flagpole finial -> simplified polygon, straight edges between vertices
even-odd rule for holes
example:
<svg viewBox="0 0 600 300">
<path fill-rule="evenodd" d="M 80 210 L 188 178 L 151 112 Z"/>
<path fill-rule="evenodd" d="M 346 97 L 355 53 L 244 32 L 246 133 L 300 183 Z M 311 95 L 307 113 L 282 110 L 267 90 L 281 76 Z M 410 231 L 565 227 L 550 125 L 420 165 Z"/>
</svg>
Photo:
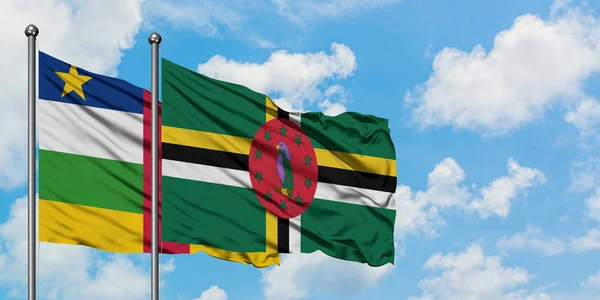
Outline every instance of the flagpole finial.
<svg viewBox="0 0 600 300">
<path fill-rule="evenodd" d="M 159 33 L 154 32 L 152 33 L 151 33 L 148 39 L 149 43 L 152 44 L 160 44 L 162 40 L 162 39 Z"/>
<path fill-rule="evenodd" d="M 38 33 L 39 35 L 39 31 L 38 29 L 35 25 L 31 24 L 27 26 L 24 32 L 27 37 L 32 36 L 37 37 Z"/>
</svg>

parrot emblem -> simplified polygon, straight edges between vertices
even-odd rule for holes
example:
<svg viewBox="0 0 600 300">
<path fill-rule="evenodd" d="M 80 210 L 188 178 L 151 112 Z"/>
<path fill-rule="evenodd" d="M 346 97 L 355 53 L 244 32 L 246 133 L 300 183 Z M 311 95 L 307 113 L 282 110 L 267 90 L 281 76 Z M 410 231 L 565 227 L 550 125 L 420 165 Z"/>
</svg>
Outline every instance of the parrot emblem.
<svg viewBox="0 0 600 300">
<path fill-rule="evenodd" d="M 315 196 L 319 178 L 319 166 L 314 148 L 310 139 L 299 125 L 293 121 L 283 118 L 277 118 L 266 121 L 256 132 L 249 147 L 248 158 L 248 175 L 252 185 L 252 189 L 257 199 L 267 211 L 280 218 L 289 219 L 298 216 L 308 208 Z"/>
<path fill-rule="evenodd" d="M 281 188 L 277 190 L 279 190 L 281 194 L 290 198 L 292 197 L 292 193 L 294 188 L 294 181 L 292 168 L 291 163 L 292 157 L 289 149 L 287 145 L 281 140 L 275 147 L 277 151 L 276 167 L 278 175 L 281 182 Z"/>
</svg>

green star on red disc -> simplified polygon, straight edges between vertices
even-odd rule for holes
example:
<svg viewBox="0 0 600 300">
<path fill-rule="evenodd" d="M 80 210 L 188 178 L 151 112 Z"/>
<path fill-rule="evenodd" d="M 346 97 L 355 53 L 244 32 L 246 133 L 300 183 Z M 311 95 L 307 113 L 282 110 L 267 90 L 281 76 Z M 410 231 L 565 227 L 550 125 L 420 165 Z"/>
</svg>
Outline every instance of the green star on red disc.
<svg viewBox="0 0 600 300">
<path fill-rule="evenodd" d="M 265 135 L 263 137 L 266 141 L 268 143 L 270 138 L 271 139 L 272 139 L 269 131 L 265 131 Z"/>
<path fill-rule="evenodd" d="M 261 156 L 263 152 L 262 152 L 258 149 L 254 152 L 255 154 L 255 158 L 258 159 L 262 159 Z"/>
<path fill-rule="evenodd" d="M 248 161 L 249 178 L 257 199 L 268 211 L 281 218 L 287 219 L 296 217 L 305 211 L 310 205 L 315 195 L 318 182 L 311 182 L 311 178 L 318 178 L 318 164 L 316 160 L 316 154 L 310 139 L 304 132 L 300 126 L 292 121 L 284 118 L 268 120 L 257 130 L 250 146 Z"/>
<path fill-rule="evenodd" d="M 308 188 L 310 188 L 312 186 L 311 182 L 311 178 L 309 177 L 305 177 L 305 181 L 304 185 Z"/>
<path fill-rule="evenodd" d="M 310 164 L 312 160 L 312 158 L 310 158 L 308 154 L 307 154 L 305 158 L 304 157 L 305 163 L 305 165 L 310 165 Z"/>
<path fill-rule="evenodd" d="M 280 135 L 283 136 L 287 136 L 286 133 L 287 135 L 287 130 L 283 124 L 282 127 L 278 130 L 280 130 Z"/>
<path fill-rule="evenodd" d="M 255 174 L 255 179 L 259 182 L 263 179 L 262 174 L 262 172 L 258 171 L 256 171 Z"/>
</svg>

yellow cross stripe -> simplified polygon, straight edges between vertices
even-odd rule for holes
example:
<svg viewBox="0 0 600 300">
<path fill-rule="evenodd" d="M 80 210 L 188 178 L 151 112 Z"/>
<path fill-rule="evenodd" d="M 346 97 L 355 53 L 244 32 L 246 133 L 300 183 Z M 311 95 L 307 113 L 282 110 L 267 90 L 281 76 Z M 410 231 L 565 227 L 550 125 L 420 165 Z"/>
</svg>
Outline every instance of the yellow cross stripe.
<svg viewBox="0 0 600 300">
<path fill-rule="evenodd" d="M 266 210 L 266 253 L 277 253 L 278 249 L 278 217 L 272 213 Z"/>
<path fill-rule="evenodd" d="M 266 210 L 266 253 L 278 253 L 278 217 L 272 213 Z M 265 108 L 266 112 L 266 116 L 265 123 L 277 117 L 277 107 L 273 101 L 268 97 L 266 97 L 266 103 Z"/>
<path fill-rule="evenodd" d="M 266 122 L 267 122 L 273 119 L 277 118 L 278 113 L 278 109 L 274 102 L 268 97 L 266 97 Z"/>
<path fill-rule="evenodd" d="M 266 253 L 258 252 L 234 252 L 203 245 L 198 245 L 190 244 L 190 254 L 194 254 L 203 251 L 213 257 L 229 261 L 250 264 L 256 267 L 262 268 L 270 266 L 274 264 L 280 265 L 280 255 L 274 251 L 266 251 Z"/>
<path fill-rule="evenodd" d="M 39 241 L 62 244 L 83 245 L 109 252 L 124 253 L 143 253 L 143 214 L 139 214 L 93 207 L 39 199 Z"/>
</svg>

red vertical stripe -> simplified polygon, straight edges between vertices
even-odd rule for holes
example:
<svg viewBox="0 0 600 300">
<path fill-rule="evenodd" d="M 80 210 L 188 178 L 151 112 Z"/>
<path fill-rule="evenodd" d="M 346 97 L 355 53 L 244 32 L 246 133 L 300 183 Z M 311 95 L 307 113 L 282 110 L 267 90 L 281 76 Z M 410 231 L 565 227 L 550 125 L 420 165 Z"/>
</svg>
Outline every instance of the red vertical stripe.
<svg viewBox="0 0 600 300">
<path fill-rule="evenodd" d="M 151 222 L 152 218 L 151 213 L 151 93 L 144 89 L 144 103 L 143 120 L 144 124 L 143 128 L 143 137 L 144 189 L 144 253 L 151 253 L 151 237 L 152 231 Z M 161 143 L 162 139 L 161 130 L 162 119 L 161 108 L 161 103 L 159 102 L 158 128 L 159 130 L 158 134 L 159 138 L 158 145 L 159 145 L 158 176 L 159 223 L 158 225 L 159 231 L 159 240 L 162 240 L 162 226 L 161 222 L 162 214 L 161 210 L 162 194 L 162 163 L 162 150 Z M 173 254 L 190 253 L 190 245 L 170 242 L 161 242 L 159 245 L 159 253 Z"/>
</svg>

